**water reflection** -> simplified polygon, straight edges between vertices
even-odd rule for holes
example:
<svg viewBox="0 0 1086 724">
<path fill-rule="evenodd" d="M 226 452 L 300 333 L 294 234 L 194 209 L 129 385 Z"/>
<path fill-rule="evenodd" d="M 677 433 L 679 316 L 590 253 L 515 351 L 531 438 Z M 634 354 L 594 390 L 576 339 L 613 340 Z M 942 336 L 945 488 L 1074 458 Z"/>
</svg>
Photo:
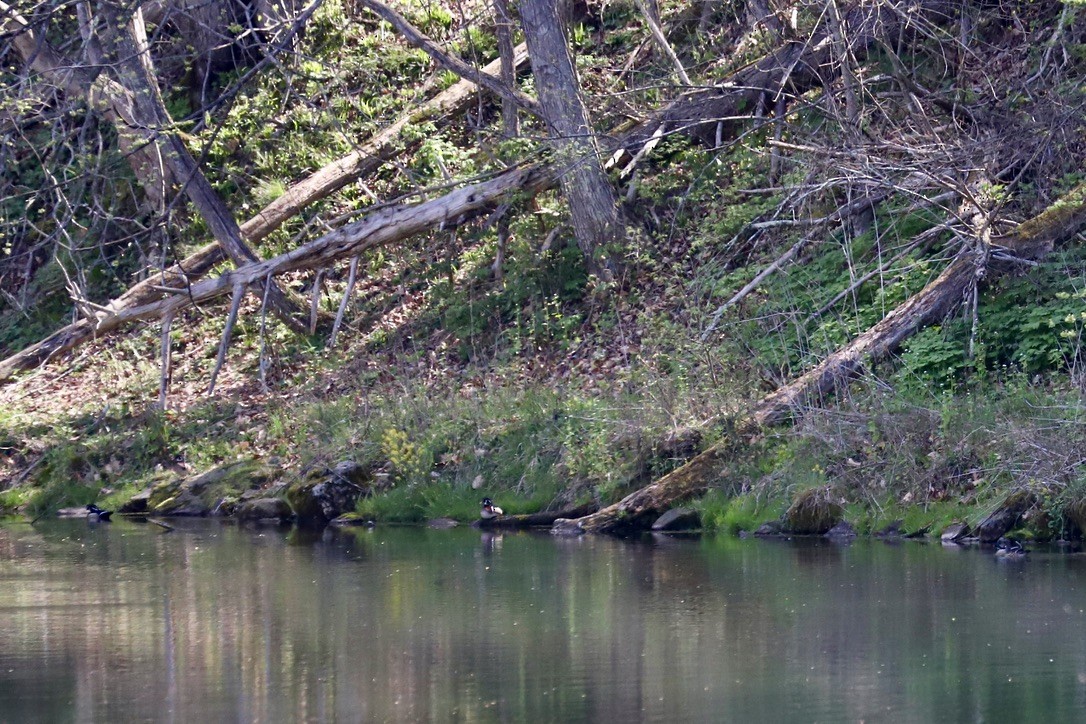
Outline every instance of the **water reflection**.
<svg viewBox="0 0 1086 724">
<path fill-rule="evenodd" d="M 1048 716 L 1067 721 L 1086 704 L 1086 631 L 1080 587 L 1086 559 L 1036 553 L 1025 563 L 1008 565 L 976 550 L 952 554 L 933 545 L 787 543 L 710 539 L 624 541 L 490 533 L 471 530 L 385 529 L 315 533 L 276 528 L 248 529 L 199 521 L 181 522 L 173 533 L 126 521 L 91 527 L 81 520 L 0 526 L 0 720 L 533 721 L 1010 720 Z"/>
</svg>

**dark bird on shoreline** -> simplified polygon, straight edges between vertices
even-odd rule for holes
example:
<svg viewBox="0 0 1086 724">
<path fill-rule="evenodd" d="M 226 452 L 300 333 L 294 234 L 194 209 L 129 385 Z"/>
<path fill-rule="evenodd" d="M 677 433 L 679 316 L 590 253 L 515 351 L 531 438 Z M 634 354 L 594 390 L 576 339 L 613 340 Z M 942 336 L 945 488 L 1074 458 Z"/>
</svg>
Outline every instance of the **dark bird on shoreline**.
<svg viewBox="0 0 1086 724">
<path fill-rule="evenodd" d="M 500 508 L 494 505 L 490 498 L 487 497 L 482 500 L 482 506 L 480 514 L 480 517 L 485 520 L 489 520 L 497 517 L 503 515 L 503 510 Z"/>
<path fill-rule="evenodd" d="M 93 517 L 101 521 L 109 521 L 113 511 L 108 511 L 101 508 L 94 504 L 88 504 L 86 507 L 88 517 Z"/>
</svg>

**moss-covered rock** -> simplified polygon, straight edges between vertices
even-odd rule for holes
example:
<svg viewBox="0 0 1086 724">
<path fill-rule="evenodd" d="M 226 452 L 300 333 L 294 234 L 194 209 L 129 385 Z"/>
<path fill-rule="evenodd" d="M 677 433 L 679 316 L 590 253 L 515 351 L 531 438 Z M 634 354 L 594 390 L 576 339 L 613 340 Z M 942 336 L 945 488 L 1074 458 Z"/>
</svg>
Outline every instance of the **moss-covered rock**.
<svg viewBox="0 0 1086 724">
<path fill-rule="evenodd" d="M 1027 489 L 1020 489 L 1009 494 L 1000 504 L 979 526 L 977 531 L 980 542 L 993 543 L 998 540 L 1017 525 L 1022 516 L 1029 510 L 1037 506 L 1038 502 L 1037 496 L 1031 491 Z"/>
<path fill-rule="evenodd" d="M 324 524 L 354 510 L 360 497 L 372 495 L 376 486 L 372 471 L 352 461 L 344 461 L 331 468 L 320 468 L 312 471 L 301 480 L 288 487 L 286 497 L 299 523 L 308 524 Z"/>
<path fill-rule="evenodd" d="M 145 511 L 159 515 L 182 516 L 204 516 L 214 514 L 227 514 L 232 511 L 228 507 L 224 510 L 224 504 L 237 500 L 244 491 L 266 485 L 274 475 L 271 469 L 255 461 L 249 460 L 224 465 L 195 476 L 158 484 L 151 489 Z"/>
<path fill-rule="evenodd" d="M 823 486 L 802 491 L 795 498 L 792 504 L 785 513 L 782 521 L 784 530 L 789 533 L 803 535 L 823 535 L 831 529 L 843 518 L 843 506 L 833 495 L 830 486 Z"/>
</svg>

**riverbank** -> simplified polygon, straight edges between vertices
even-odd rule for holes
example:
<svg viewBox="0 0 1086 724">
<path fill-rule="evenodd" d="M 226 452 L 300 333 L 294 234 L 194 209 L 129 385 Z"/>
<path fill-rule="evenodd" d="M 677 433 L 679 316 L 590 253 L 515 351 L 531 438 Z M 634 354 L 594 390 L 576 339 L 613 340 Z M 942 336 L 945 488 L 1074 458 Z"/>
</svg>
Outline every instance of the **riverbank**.
<svg viewBox="0 0 1086 724">
<path fill-rule="evenodd" d="M 336 467 L 350 465 L 349 480 L 357 494 L 337 511 L 380 523 L 420 523 L 442 517 L 467 523 L 477 518 L 480 498 L 490 496 L 510 515 L 608 503 L 672 470 L 726 433 L 722 425 L 693 426 L 719 399 L 712 389 L 689 386 L 683 392 L 666 376 L 632 390 L 625 382 L 645 373 L 626 368 L 611 383 L 602 379 L 559 387 L 523 377 L 488 376 L 470 371 L 438 379 L 409 374 L 368 388 L 352 387 L 336 370 L 318 372 L 299 363 L 298 384 L 289 399 L 267 397 L 241 376 L 227 381 L 227 395 L 213 401 L 194 394 L 165 413 L 139 408 L 138 369 L 117 363 L 111 385 L 122 394 L 76 400 L 74 392 L 103 389 L 98 368 L 45 371 L 0 392 L 5 396 L 5 485 L 0 500 L 6 513 L 37 517 L 61 507 L 95 502 L 108 509 L 125 509 L 141 492 L 150 513 L 295 516 L 303 503 L 275 505 L 265 500 L 291 501 L 287 491 L 335 478 Z M 698 512 L 701 529 L 742 534 L 779 520 L 798 499 L 817 498 L 833 513 L 824 519 L 790 524 L 792 533 L 821 533 L 843 520 L 862 536 L 896 527 L 902 535 L 940 535 L 951 523 L 962 522 L 977 530 L 1012 497 L 1025 501 L 1006 533 L 1030 540 L 1073 539 L 1081 535 L 1084 484 L 1080 474 L 1086 412 L 1075 387 L 1014 377 L 939 394 L 903 384 L 891 391 L 877 379 L 859 386 L 833 409 L 811 410 L 797 427 L 767 430 L 736 465 L 727 466 L 704 496 L 684 503 Z M 658 404 L 670 385 L 671 406 Z M 72 407 L 55 404 L 64 395 Z"/>
</svg>

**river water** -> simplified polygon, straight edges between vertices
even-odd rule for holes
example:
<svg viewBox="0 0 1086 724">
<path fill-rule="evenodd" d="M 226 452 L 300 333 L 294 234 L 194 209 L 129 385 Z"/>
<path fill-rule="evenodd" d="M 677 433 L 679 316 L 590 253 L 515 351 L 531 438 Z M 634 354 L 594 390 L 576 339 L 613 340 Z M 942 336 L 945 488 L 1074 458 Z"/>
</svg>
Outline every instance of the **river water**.
<svg viewBox="0 0 1086 724">
<path fill-rule="evenodd" d="M 975 721 L 1078 720 L 1086 709 L 1086 556 L 1034 552 L 1023 562 L 1002 561 L 978 549 L 947 549 L 936 544 L 860 541 L 851 545 L 717 538 L 624 540 L 399 528 L 316 533 L 279 528 L 245 528 L 209 521 L 180 521 L 174 531 L 128 521 L 93 525 L 76 519 L 36 524 L 0 522 L 0 722 L 130 721 L 451 721 L 566 722 Z"/>
</svg>

